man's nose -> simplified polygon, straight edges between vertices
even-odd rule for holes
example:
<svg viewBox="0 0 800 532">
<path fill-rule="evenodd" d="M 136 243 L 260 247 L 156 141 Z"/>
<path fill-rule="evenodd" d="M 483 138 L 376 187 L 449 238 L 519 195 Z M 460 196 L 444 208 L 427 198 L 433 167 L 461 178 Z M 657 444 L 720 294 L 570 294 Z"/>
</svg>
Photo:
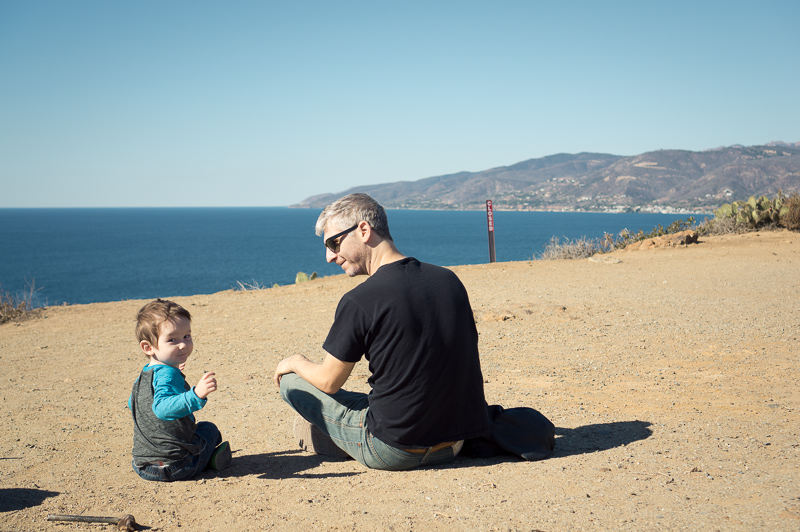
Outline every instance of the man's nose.
<svg viewBox="0 0 800 532">
<path fill-rule="evenodd" d="M 332 251 L 328 248 L 326 246 L 326 262 L 330 263 L 335 261 L 337 254 Z"/>
</svg>

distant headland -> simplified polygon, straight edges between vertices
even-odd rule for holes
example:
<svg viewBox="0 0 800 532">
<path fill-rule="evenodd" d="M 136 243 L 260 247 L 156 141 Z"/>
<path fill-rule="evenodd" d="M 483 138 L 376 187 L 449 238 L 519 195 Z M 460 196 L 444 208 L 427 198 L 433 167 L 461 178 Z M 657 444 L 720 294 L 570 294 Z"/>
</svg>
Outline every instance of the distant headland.
<svg viewBox="0 0 800 532">
<path fill-rule="evenodd" d="M 756 195 L 774 196 L 780 189 L 787 194 L 800 192 L 800 142 L 789 143 L 776 141 L 762 146 L 733 145 L 696 152 L 684 150 L 657 150 L 634 156 L 625 156 L 597 153 L 557 154 L 477 172 L 461 172 L 411 181 L 359 186 L 340 192 L 314 195 L 291 207 L 300 208 L 320 208 L 337 198 L 353 192 L 367 192 L 388 208 L 450 210 L 483 210 L 486 199 L 492 199 L 496 210 L 600 212 L 709 213 L 723 203 Z"/>
</svg>

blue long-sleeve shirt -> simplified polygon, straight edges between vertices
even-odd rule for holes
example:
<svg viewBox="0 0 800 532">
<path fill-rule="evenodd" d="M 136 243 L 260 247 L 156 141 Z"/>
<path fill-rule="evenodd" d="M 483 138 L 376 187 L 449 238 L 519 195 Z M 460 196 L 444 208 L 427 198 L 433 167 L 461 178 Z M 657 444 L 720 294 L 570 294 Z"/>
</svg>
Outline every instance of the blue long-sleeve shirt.
<svg viewBox="0 0 800 532">
<path fill-rule="evenodd" d="M 196 394 L 193 387 L 187 391 L 185 378 L 179 369 L 166 365 L 146 365 L 142 371 L 154 371 L 153 378 L 154 397 L 152 411 L 161 420 L 170 421 L 190 416 L 194 419 L 192 413 L 201 409 L 206 405 L 208 399 L 200 399 Z M 127 403 L 130 410 L 132 406 L 132 395 Z"/>
</svg>

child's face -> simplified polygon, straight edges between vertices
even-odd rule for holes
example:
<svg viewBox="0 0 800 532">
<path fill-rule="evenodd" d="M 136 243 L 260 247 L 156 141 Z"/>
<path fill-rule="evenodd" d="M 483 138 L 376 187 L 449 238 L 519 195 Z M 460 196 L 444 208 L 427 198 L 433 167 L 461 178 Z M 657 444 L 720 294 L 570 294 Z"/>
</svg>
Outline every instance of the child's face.
<svg viewBox="0 0 800 532">
<path fill-rule="evenodd" d="M 186 362 L 193 349 L 193 343 L 191 335 L 191 323 L 187 318 L 180 316 L 175 320 L 163 322 L 159 328 L 158 344 L 154 346 L 145 340 L 140 343 L 142 349 L 151 359 L 151 364 L 162 364 L 178 368 Z"/>
</svg>

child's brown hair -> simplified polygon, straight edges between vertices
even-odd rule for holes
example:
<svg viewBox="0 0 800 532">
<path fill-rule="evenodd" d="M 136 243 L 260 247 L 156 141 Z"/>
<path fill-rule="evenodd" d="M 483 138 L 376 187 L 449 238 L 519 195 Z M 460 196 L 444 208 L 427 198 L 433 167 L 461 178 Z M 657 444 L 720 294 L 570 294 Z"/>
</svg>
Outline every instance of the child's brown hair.
<svg viewBox="0 0 800 532">
<path fill-rule="evenodd" d="M 188 311 L 176 303 L 168 300 L 157 299 L 143 306 L 137 314 L 136 337 L 139 342 L 146 341 L 154 346 L 158 346 L 158 338 L 161 325 L 166 322 L 175 320 L 179 317 L 184 317 L 191 322 L 191 316 Z"/>
</svg>

